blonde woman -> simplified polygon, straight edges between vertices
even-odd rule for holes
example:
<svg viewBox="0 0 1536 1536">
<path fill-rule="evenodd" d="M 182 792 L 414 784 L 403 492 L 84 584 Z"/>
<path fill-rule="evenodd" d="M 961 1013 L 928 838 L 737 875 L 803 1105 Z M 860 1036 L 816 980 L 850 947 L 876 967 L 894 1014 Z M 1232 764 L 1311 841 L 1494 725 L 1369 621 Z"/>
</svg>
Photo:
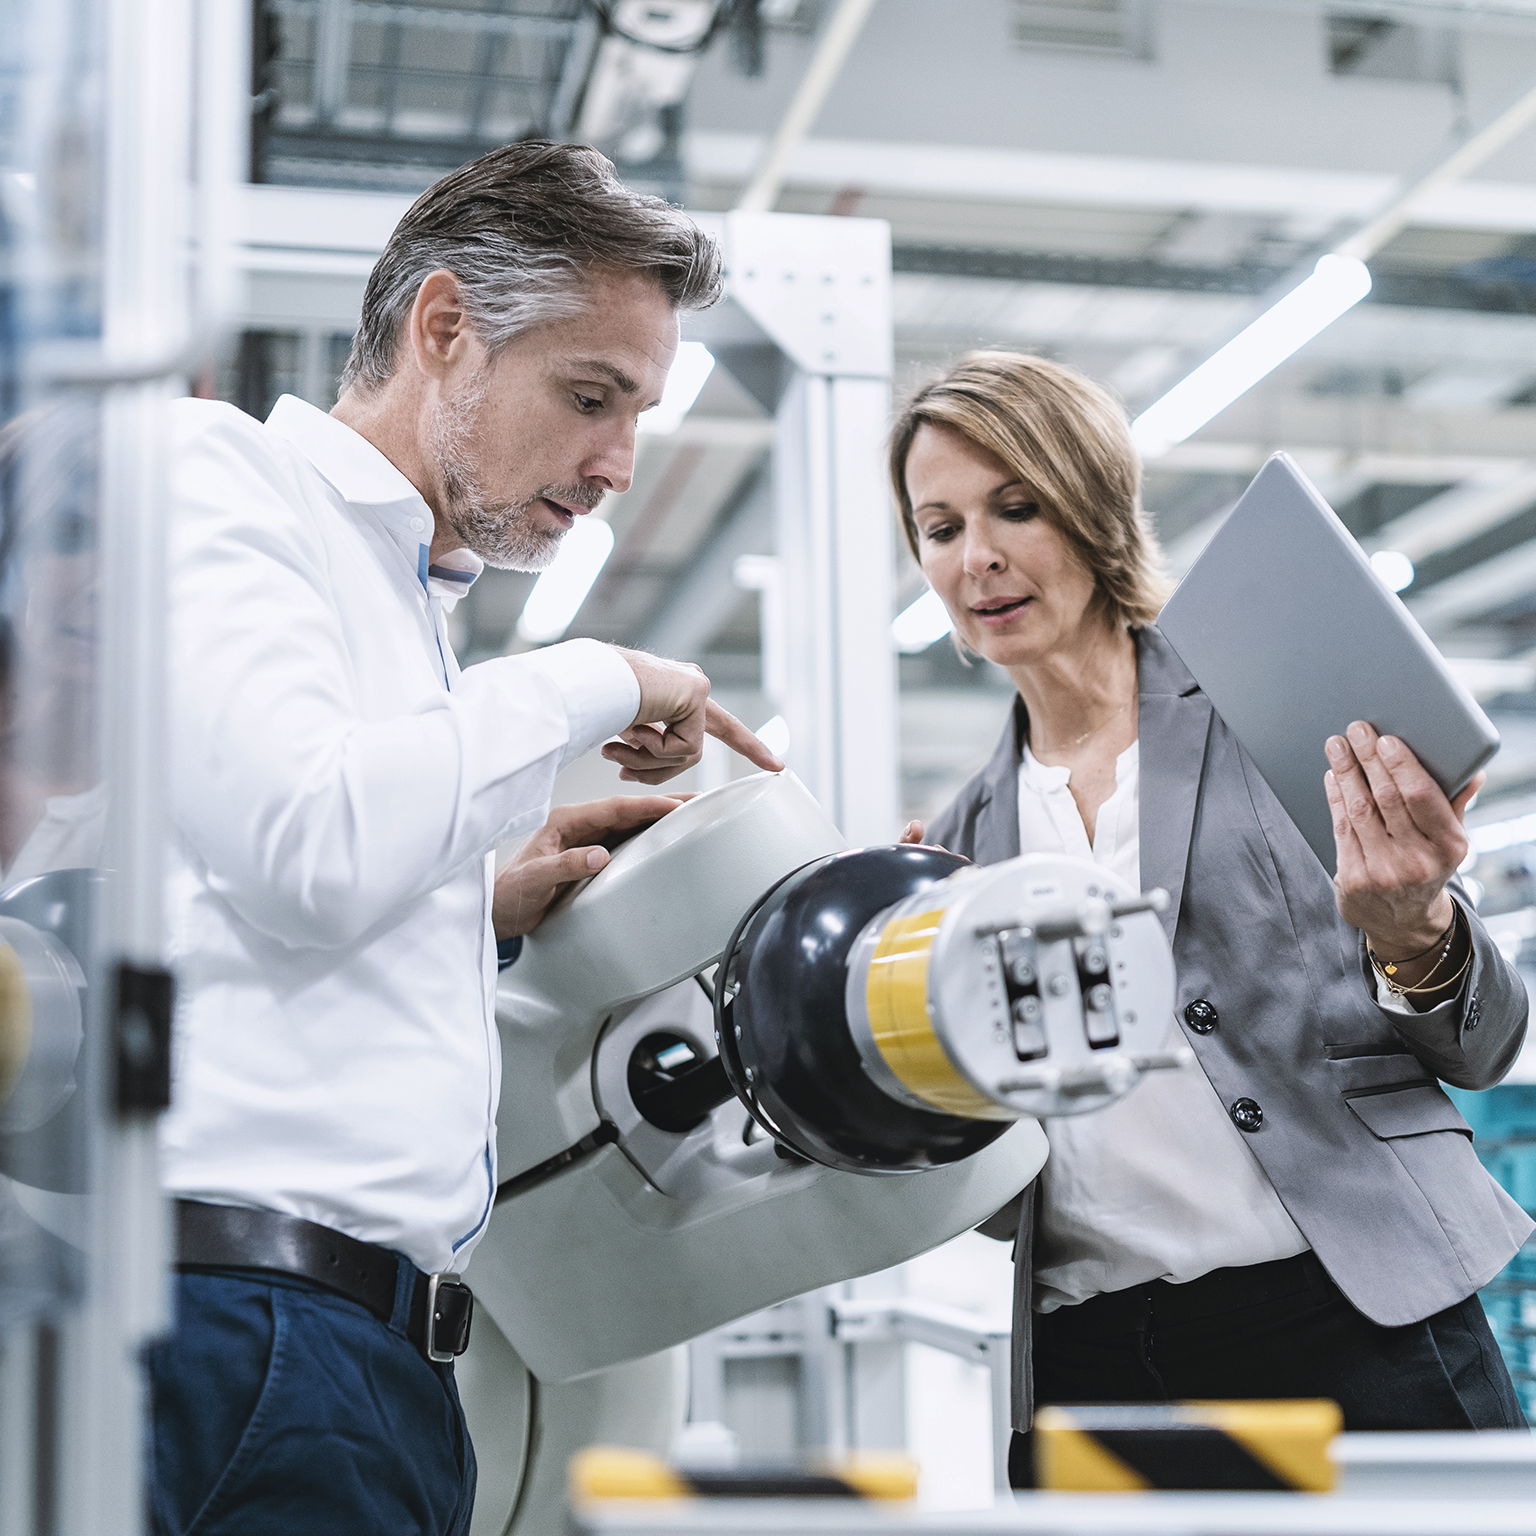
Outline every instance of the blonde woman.
<svg viewBox="0 0 1536 1536">
<path fill-rule="evenodd" d="M 1467 849 L 1462 816 L 1478 781 L 1450 802 L 1403 744 L 1360 723 L 1316 746 L 1334 815 L 1339 875 L 1330 878 L 1154 623 L 1167 588 L 1140 501 L 1140 468 L 1121 407 L 1085 376 L 1034 356 L 981 351 L 924 387 L 901 412 L 891 436 L 890 471 L 909 545 L 952 617 L 957 643 L 1007 670 L 1018 692 L 996 753 L 931 828 L 931 840 L 985 864 L 1039 849 L 1091 857 L 1141 887 L 1164 886 L 1179 981 L 1175 1023 L 1199 1061 L 1189 1072 L 1157 1074 L 1107 1112 L 1049 1122 L 1050 1157 L 1039 1179 L 983 1231 L 1016 1235 L 1015 1428 L 1027 1430 L 1034 1402 L 1314 1396 L 1336 1398 L 1351 1429 L 1512 1428 L 1525 1422 L 1475 1293 L 1518 1249 L 1533 1224 L 1479 1166 L 1467 1127 L 1436 1081 L 1484 1089 L 1506 1073 L 1524 1037 L 1527 998 L 1454 877 Z M 1373 967 L 1395 964 L 1390 991 Z"/>
</svg>

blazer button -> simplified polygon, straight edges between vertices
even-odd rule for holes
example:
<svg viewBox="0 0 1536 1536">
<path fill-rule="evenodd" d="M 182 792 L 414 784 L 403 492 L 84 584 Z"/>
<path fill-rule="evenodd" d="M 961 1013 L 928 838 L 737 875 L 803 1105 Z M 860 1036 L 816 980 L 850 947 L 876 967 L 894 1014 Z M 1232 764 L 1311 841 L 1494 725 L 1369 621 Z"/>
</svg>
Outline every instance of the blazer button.
<svg viewBox="0 0 1536 1536">
<path fill-rule="evenodd" d="M 1201 1035 L 1209 1034 L 1216 1029 L 1219 1021 L 1218 1009 L 1206 999 L 1196 999 L 1187 1005 L 1183 1012 L 1184 1019 L 1189 1028 Z"/>
<path fill-rule="evenodd" d="M 1261 1106 L 1253 1099 L 1245 1097 L 1239 1099 L 1232 1104 L 1230 1110 L 1231 1118 L 1240 1130 L 1249 1133 L 1257 1132 L 1263 1124 L 1263 1112 Z"/>
</svg>

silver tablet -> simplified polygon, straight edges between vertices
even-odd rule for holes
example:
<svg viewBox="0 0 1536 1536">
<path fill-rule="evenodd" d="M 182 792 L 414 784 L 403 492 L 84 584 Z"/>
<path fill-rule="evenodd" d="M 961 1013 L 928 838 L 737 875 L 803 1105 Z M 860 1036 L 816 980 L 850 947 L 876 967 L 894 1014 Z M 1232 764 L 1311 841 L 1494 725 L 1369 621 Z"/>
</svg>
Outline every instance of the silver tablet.
<svg viewBox="0 0 1536 1536">
<path fill-rule="evenodd" d="M 1330 873 L 1335 870 L 1335 849 L 1323 780 L 1325 739 L 1358 718 L 1405 741 L 1448 795 L 1454 795 L 1499 748 L 1499 734 L 1396 594 L 1386 589 L 1348 529 L 1288 456 L 1279 452 L 1268 460 L 1173 594 L 1157 623 Z"/>
</svg>

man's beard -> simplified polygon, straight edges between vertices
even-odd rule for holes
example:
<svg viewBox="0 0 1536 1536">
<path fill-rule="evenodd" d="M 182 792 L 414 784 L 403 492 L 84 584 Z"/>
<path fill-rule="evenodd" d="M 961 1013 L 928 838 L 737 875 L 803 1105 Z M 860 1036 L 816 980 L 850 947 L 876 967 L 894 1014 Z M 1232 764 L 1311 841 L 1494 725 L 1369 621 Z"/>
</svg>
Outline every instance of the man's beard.
<svg viewBox="0 0 1536 1536">
<path fill-rule="evenodd" d="M 541 527 L 535 515 L 535 505 L 546 498 L 569 507 L 596 507 L 604 492 L 590 485 L 546 486 L 521 502 L 492 502 L 481 486 L 477 464 L 469 447 L 486 393 L 489 377 L 488 367 L 474 375 L 457 395 L 438 404 L 431 422 L 428 441 L 441 477 L 441 515 L 464 546 L 492 567 L 528 572 L 543 571 L 557 555 L 567 529 Z"/>
</svg>

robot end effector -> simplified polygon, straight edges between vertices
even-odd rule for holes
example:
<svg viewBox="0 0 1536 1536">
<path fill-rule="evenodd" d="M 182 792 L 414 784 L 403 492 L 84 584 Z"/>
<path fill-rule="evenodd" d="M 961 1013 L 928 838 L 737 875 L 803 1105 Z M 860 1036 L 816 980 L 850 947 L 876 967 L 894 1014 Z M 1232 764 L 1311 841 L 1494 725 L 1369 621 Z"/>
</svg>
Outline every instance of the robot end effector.
<svg viewBox="0 0 1536 1536">
<path fill-rule="evenodd" d="M 834 1169 L 867 1174 L 910 1172 L 950 1163 L 978 1151 L 1023 1116 L 1058 1116 L 1100 1109 L 1129 1091 L 1146 1071 L 1185 1064 L 1188 1050 L 1164 1048 L 1173 1004 L 1173 961 L 1157 914 L 1166 907 L 1166 893 L 1124 891 L 1096 865 L 1064 856 L 1031 855 L 982 870 L 941 849 L 903 845 L 841 852 L 813 860 L 772 886 L 743 916 L 724 951 L 713 988 L 717 1056 L 674 1075 L 661 1069 L 632 1081 L 636 1106 L 652 1125 L 685 1132 L 733 1094 L 785 1152 Z"/>
</svg>

